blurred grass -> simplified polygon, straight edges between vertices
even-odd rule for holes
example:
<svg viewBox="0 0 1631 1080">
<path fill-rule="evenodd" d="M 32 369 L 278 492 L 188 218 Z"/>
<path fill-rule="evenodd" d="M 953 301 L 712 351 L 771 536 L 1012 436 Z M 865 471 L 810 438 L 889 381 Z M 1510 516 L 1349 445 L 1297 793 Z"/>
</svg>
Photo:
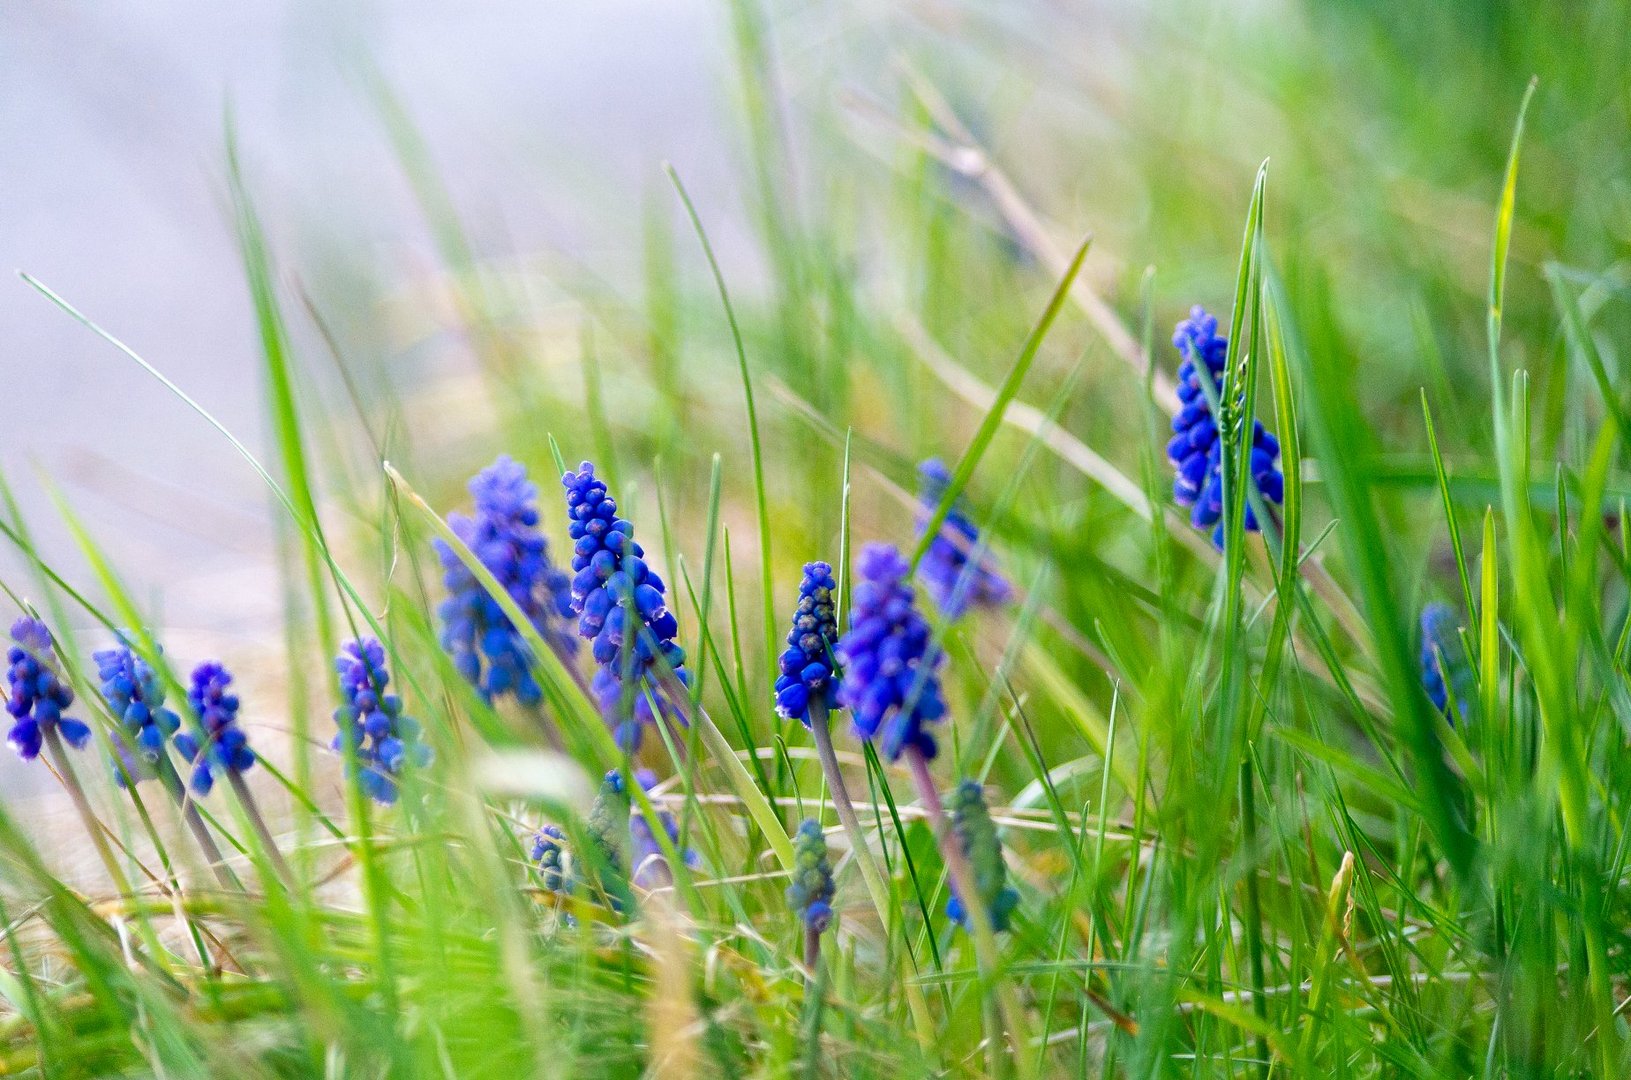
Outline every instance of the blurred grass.
<svg viewBox="0 0 1631 1080">
<path fill-rule="evenodd" d="M 288 730 L 289 791 L 259 775 L 300 883 L 285 890 L 242 817 L 207 805 L 247 890 L 216 886 L 165 800 L 133 810 L 88 756 L 79 765 L 137 894 L 68 868 L 69 820 L 1 804 L 0 1072 L 56 1076 L 847 1076 L 985 1075 L 1462 1077 L 1623 1076 L 1631 984 L 1625 812 L 1631 790 L 1624 343 L 1631 339 L 1631 13 L 1623 4 L 1408 6 L 1396 3 L 1134 8 L 766 6 L 732 0 L 746 213 L 717 191 L 625 193 L 623 235 L 645 264 L 629 282 L 560 256 L 518 264 L 467 231 L 412 120 L 377 76 L 367 84 L 444 264 L 436 281 L 408 283 L 394 269 L 315 295 L 290 287 L 299 251 L 271 251 L 253 208 L 254 169 L 231 163 L 233 212 L 262 345 L 272 451 L 260 469 L 279 501 L 289 716 L 251 716 L 258 744 Z M 615 910 L 547 896 L 523 854 L 531 828 L 558 819 L 581 842 L 584 777 L 624 762 L 570 671 L 534 640 L 549 707 L 578 764 L 514 756 L 540 739 L 529 717 L 482 703 L 438 648 L 430 541 L 465 476 L 504 449 L 530 466 L 557 559 L 567 551 L 554 470 L 594 456 L 668 581 L 706 721 L 644 757 L 667 781 L 641 804 L 671 808 L 702 864 L 691 874 L 659 828 L 677 882 Z M 842 861 L 837 925 L 818 976 L 800 969 L 800 930 L 782 899 L 788 830 L 806 813 L 833 820 L 806 733 L 770 709 L 774 654 L 802 564 L 874 538 L 913 545 L 913 462 L 932 454 L 959 462 L 940 515 L 962 491 L 1023 600 L 937 629 L 951 659 L 941 784 L 974 775 L 990 785 L 1022 903 L 994 977 L 1023 1000 L 1039 1041 L 1002 1052 L 991 987 L 944 916 L 945 870 L 904 778 L 839 734 L 888 888 L 883 912 Z M 1286 506 L 1265 544 L 1240 533 L 1246 486 L 1232 480 L 1226 559 L 1170 512 L 1161 432 L 1175 358 L 1164 330 L 1195 301 L 1228 315 L 1233 347 L 1222 399 L 1243 389 L 1287 455 Z M 438 755 L 389 812 L 369 806 L 323 750 L 336 638 L 371 629 L 387 641 L 396 678 Z M 25 593 L 54 618 L 82 704 L 96 701 L 72 626 L 140 626 L 143 613 L 88 530 L 76 524 L 98 581 L 63 581 L 9 498 L 5 535 L 40 571 Z M 1479 697 L 1453 730 L 1421 694 L 1414 618 L 1431 598 L 1459 608 Z M 397 375 L 416 335 L 451 342 L 468 375 L 422 383 Z M 685 216 L 753 223 L 753 251 L 693 248 Z M 529 793 L 493 786 L 494 765 L 536 770 Z M 1512 130 L 1531 74 L 1540 78 L 1518 146 Z M 398 304 L 359 312 L 348 301 L 380 294 Z"/>
</svg>

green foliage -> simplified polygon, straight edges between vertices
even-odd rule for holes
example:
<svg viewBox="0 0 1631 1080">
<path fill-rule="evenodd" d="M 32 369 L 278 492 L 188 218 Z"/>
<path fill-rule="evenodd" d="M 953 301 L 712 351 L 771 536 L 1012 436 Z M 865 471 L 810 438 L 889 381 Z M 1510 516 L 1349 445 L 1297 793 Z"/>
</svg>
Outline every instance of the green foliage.
<svg viewBox="0 0 1631 1080">
<path fill-rule="evenodd" d="M 1626 134 L 1631 18 L 1625 6 L 1291 4 L 1285 11 L 1142 16 L 1114 95 L 1074 78 L 1102 43 L 1050 8 L 1043 36 L 968 6 L 957 34 L 901 14 L 877 40 L 831 45 L 831 9 L 732 2 L 757 261 L 732 257 L 723 192 L 626 202 L 647 264 L 631 283 L 520 278 L 464 224 L 407 112 L 377 78 L 368 87 L 437 243 L 441 328 L 474 353 L 469 390 L 491 410 L 467 417 L 377 363 L 394 338 L 336 341 L 294 304 L 251 198 L 255 176 L 226 155 L 267 400 L 268 462 L 120 339 L 33 277 L 25 281 L 184 401 L 257 471 L 277 506 L 285 656 L 279 706 L 245 710 L 266 767 L 195 806 L 115 789 L 99 753 L 71 761 L 61 810 L 0 800 L 0 1076 L 614 1076 L 1603 1077 L 1631 1072 L 1631 905 L 1630 477 L 1631 141 Z M 442 519 L 463 474 L 504 449 L 542 476 L 593 453 L 645 515 L 693 674 L 689 716 L 628 761 L 609 737 L 578 669 L 529 629 L 543 707 L 491 706 L 460 678 L 437 641 L 434 535 L 498 588 Z M 870 538 L 917 546 L 912 462 L 932 454 L 958 462 L 934 523 L 962 496 L 1019 595 L 1009 609 L 936 624 L 951 711 L 935 780 L 984 785 L 973 871 L 1018 898 L 989 965 L 945 916 L 948 873 L 913 785 L 830 717 L 835 752 L 772 710 L 775 645 L 804 560 L 832 560 L 847 609 L 849 550 Z M 1223 555 L 1172 505 L 1160 450 L 1176 360 L 1162 330 L 1194 301 L 1222 310 L 1232 296 L 1229 361 L 1219 401 L 1263 418 L 1281 438 L 1286 501 L 1274 515 L 1246 482 L 1248 425 L 1225 425 Z M 52 486 L 89 575 L 67 571 L 1 486 L 0 532 L 31 574 L 4 587 L 60 625 L 64 668 L 101 742 L 113 723 L 83 667 L 91 638 L 122 626 L 174 690 L 176 656 L 89 520 Z M 371 806 L 327 749 L 337 639 L 376 634 L 436 762 L 406 775 L 398 807 Z M 1422 693 L 1415 619 L 1430 599 L 1456 607 L 1476 696 L 1451 724 Z M 815 971 L 785 889 L 797 862 L 789 829 L 807 817 L 826 829 L 838 891 Z M 673 885 L 628 882 L 628 815 L 673 814 L 678 836 L 652 829 Z M 541 822 L 558 823 L 578 889 L 546 889 L 526 849 Z M 571 302 L 578 324 L 536 349 L 546 319 L 527 298 L 551 283 Z M 346 376 L 343 409 L 306 345 L 327 338 Z M 821 756 L 837 761 L 857 813 L 841 830 Z M 567 551 L 560 508 L 543 482 L 543 529 Z"/>
</svg>

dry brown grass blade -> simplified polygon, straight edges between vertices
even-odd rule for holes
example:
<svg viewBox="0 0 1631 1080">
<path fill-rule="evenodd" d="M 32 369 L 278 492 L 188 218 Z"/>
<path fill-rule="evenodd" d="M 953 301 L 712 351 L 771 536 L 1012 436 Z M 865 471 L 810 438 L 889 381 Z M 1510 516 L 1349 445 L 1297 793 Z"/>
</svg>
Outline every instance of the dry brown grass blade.
<svg viewBox="0 0 1631 1080">
<path fill-rule="evenodd" d="M 904 60 L 899 65 L 916 99 L 952 141 L 941 138 L 920 139 L 915 141 L 947 167 L 981 186 L 1021 244 L 1055 277 L 1062 277 L 1070 262 L 1070 253 L 1058 245 L 1040 216 L 1005 173 L 987 154 L 931 82 Z M 1176 411 L 1175 385 L 1162 370 L 1148 371 L 1142 347 L 1114 310 L 1080 275 L 1073 282 L 1069 293 L 1115 355 L 1131 366 L 1142 377 L 1151 377 L 1157 402 L 1170 412 Z"/>
<path fill-rule="evenodd" d="M 702 1054 L 699 1042 L 702 1024 L 692 993 L 692 946 L 679 925 L 679 917 L 665 893 L 648 894 L 643 913 L 641 936 L 653 959 L 654 988 L 648 1002 L 651 1049 L 650 1075 L 670 1080 L 689 1080 L 699 1075 Z"/>
</svg>

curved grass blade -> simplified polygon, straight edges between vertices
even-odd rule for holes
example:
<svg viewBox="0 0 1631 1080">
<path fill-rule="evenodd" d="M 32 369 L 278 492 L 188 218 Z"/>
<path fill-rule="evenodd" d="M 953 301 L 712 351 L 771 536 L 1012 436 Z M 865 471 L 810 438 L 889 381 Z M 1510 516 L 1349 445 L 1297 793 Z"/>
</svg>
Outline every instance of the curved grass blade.
<svg viewBox="0 0 1631 1080">
<path fill-rule="evenodd" d="M 1027 338 L 1019 356 L 998 389 L 994 400 L 952 473 L 938 505 L 926 524 L 910 560 L 914 570 L 945 523 L 957 498 L 961 494 L 1000 426 L 1007 407 L 1018 391 L 1052 325 L 1065 303 L 1090 247 L 1092 238 L 1088 236 L 1081 242 L 1043 312 Z"/>
<path fill-rule="evenodd" d="M 757 523 L 759 535 L 761 580 L 767 661 L 777 655 L 776 640 L 776 620 L 773 575 L 772 539 L 764 475 L 762 447 L 751 374 L 742 336 L 722 271 L 696 209 L 677 171 L 666 162 L 664 168 L 680 199 L 701 245 L 720 297 L 735 349 L 745 399 L 755 491 Z"/>
</svg>

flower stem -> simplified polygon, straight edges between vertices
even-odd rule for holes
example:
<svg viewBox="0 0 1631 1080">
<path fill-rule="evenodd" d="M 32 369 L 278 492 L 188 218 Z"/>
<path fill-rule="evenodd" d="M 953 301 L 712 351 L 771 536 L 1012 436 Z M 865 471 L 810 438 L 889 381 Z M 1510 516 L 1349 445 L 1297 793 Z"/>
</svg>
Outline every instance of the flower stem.
<svg viewBox="0 0 1631 1080">
<path fill-rule="evenodd" d="M 821 943 L 821 932 L 813 927 L 806 926 L 805 930 L 804 951 L 804 965 L 813 973 L 819 964 Z"/>
<path fill-rule="evenodd" d="M 224 857 L 187 792 L 173 764 L 167 754 L 161 754 L 156 765 L 160 780 L 175 802 L 217 880 L 224 889 L 242 891 L 242 885 L 227 865 Z"/>
<path fill-rule="evenodd" d="M 107 842 L 100 822 L 91 807 L 55 725 L 42 725 L 45 742 L 62 783 L 89 833 L 99 856 L 121 896 L 133 897 L 134 893 L 128 877 L 120 866 Z"/>
<path fill-rule="evenodd" d="M 228 775 L 230 784 L 253 829 L 260 840 L 269 861 L 285 886 L 291 889 L 295 887 L 296 879 L 292 869 L 284 858 L 247 784 L 238 770 L 229 768 Z"/>
<path fill-rule="evenodd" d="M 887 928 L 891 921 L 888 887 L 872 856 L 867 836 L 852 803 L 837 757 L 831 734 L 829 715 L 825 705 L 812 705 L 810 709 L 811 730 L 819 762 L 828 785 L 830 796 L 839 820 L 847 835 L 856 861 L 882 924 Z"/>
<path fill-rule="evenodd" d="M 54 726 L 47 726 L 43 732 L 43 737 L 57 775 L 75 806 L 120 896 L 134 906 L 138 899 L 129 879 L 116 859 L 108 842 L 108 835 L 92 809 L 59 733 Z M 167 950 L 160 940 L 149 918 L 139 913 L 135 919 L 137 933 L 149 951 L 142 960 L 160 974 L 168 977 Z M 187 926 L 202 960 L 208 965 L 209 955 L 196 924 L 190 915 L 183 914 L 178 905 L 177 914 Z M 169 892 L 172 898 L 179 898 L 179 890 L 172 892 L 155 880 L 160 892 Z"/>
<path fill-rule="evenodd" d="M 835 811 L 848 837 L 853 854 L 880 920 L 880 925 L 886 932 L 892 923 L 889 888 L 873 857 L 866 833 L 853 806 L 832 740 L 829 711 L 823 701 L 809 706 L 810 728 Z M 902 980 L 921 1041 L 925 1047 L 933 1046 L 933 1026 L 921 988 L 911 977 Z"/>
<path fill-rule="evenodd" d="M 903 754 L 941 848 L 942 857 L 967 916 L 982 981 L 993 992 L 1011 1043 L 1014 1062 L 1022 1077 L 1037 1075 L 1028 1050 L 1031 1044 L 1028 1024 L 1014 987 L 999 977 L 1000 957 L 995 932 L 989 913 L 978 890 L 973 870 L 948 820 L 926 757 L 917 746 L 908 746 Z"/>
</svg>

